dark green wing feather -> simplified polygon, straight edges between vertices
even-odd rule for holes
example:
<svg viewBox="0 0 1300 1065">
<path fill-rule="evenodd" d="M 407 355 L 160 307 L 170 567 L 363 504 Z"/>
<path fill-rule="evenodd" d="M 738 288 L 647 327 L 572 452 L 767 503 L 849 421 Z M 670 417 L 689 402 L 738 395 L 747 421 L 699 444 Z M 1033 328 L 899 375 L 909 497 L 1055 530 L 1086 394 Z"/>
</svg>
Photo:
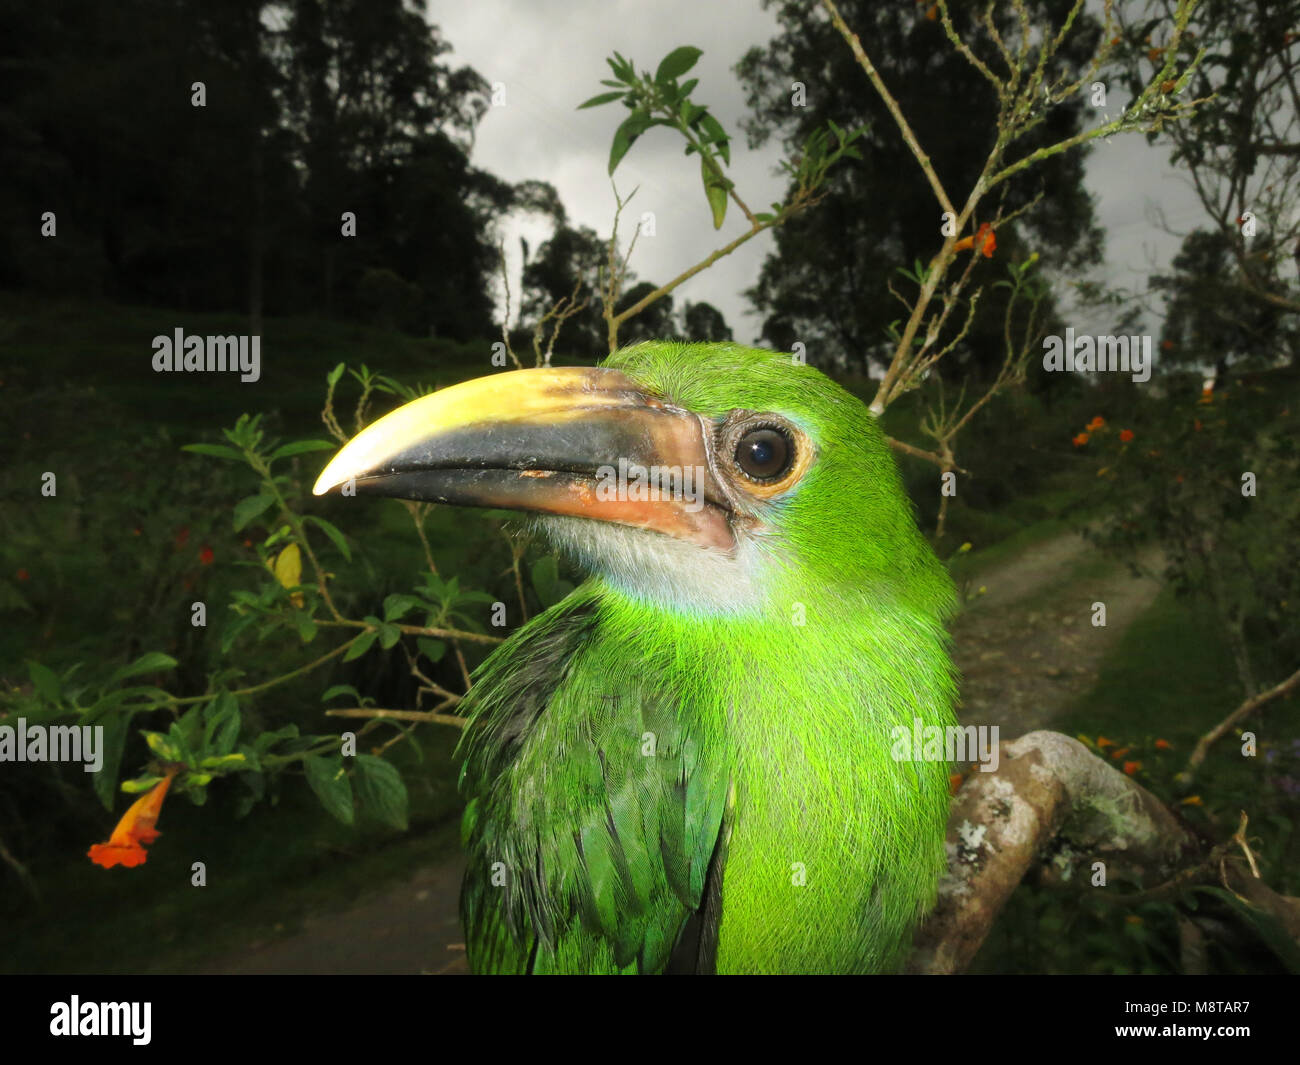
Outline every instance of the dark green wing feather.
<svg viewBox="0 0 1300 1065">
<path fill-rule="evenodd" d="M 727 789 L 724 768 L 701 754 L 679 707 L 650 663 L 627 661 L 626 653 L 603 638 L 598 606 L 586 587 L 512 636 L 484 666 L 471 691 L 460 785 L 468 803 L 462 833 L 469 863 L 460 901 L 470 963 L 475 972 L 659 972 L 665 970 L 690 918 L 702 920 Z"/>
</svg>

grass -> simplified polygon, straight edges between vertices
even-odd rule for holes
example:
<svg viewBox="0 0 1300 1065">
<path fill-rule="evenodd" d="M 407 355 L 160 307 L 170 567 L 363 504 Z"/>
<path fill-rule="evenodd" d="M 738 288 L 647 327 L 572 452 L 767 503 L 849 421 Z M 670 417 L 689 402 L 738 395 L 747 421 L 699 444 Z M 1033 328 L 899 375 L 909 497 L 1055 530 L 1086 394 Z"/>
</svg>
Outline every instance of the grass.
<svg viewBox="0 0 1300 1065">
<path fill-rule="evenodd" d="M 1061 730 L 1071 732 L 1090 730 L 1124 734 L 1139 722 L 1143 732 L 1191 742 L 1243 699 L 1236 681 L 1232 658 L 1225 644 L 1216 636 L 1216 624 L 1204 608 L 1164 588 L 1150 608 L 1130 626 L 1106 660 L 1091 691 L 1063 716 Z"/>
</svg>

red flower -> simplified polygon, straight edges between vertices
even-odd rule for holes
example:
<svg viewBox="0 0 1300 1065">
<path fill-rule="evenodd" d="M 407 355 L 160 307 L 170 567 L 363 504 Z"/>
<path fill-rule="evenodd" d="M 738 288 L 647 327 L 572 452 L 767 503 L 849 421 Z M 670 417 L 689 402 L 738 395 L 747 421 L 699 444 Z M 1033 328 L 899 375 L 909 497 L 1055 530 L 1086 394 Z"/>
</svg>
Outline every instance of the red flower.
<svg viewBox="0 0 1300 1065">
<path fill-rule="evenodd" d="M 1154 746 L 1158 749 L 1172 749 L 1172 745 L 1165 739 L 1156 739 Z"/>
<path fill-rule="evenodd" d="M 190 534 L 190 530 L 188 526 L 183 526 L 177 533 L 175 539 L 175 545 L 178 550 L 184 548 L 188 541 Z"/>
<path fill-rule="evenodd" d="M 138 536 L 142 535 L 142 531 L 140 527 L 136 526 L 133 530 L 133 535 Z"/>
<path fill-rule="evenodd" d="M 1128 443 L 1134 439 L 1134 434 L 1131 430 L 1125 429 L 1120 432 L 1119 438 L 1122 443 Z"/>
<path fill-rule="evenodd" d="M 1124 763 L 1123 772 L 1127 775 L 1132 776 L 1141 769 L 1141 761 L 1128 761 Z"/>
<path fill-rule="evenodd" d="M 160 834 L 155 825 L 171 781 L 177 770 L 173 767 L 167 771 L 166 777 L 132 804 L 117 825 L 107 842 L 93 845 L 87 854 L 91 861 L 107 869 L 119 864 L 129 868 L 143 864 L 148 857 L 143 845 L 154 842 Z"/>
<path fill-rule="evenodd" d="M 1202 430 L 1202 422 L 1198 419 L 1194 419 L 1193 427 L 1194 431 L 1198 431 L 1198 432 Z"/>
<path fill-rule="evenodd" d="M 204 544 L 199 553 L 199 560 L 202 565 L 210 565 L 214 560 L 214 550 L 209 546 Z"/>
<path fill-rule="evenodd" d="M 29 571 L 25 568 L 18 568 L 16 575 L 17 581 L 27 581 L 30 577 Z"/>
<path fill-rule="evenodd" d="M 1073 445 L 1077 448 L 1086 445 L 1090 439 L 1090 434 L 1086 432 L 1082 432 L 1072 438 Z"/>
<path fill-rule="evenodd" d="M 1172 340 L 1164 340 L 1161 345 L 1162 349 L 1168 351 L 1173 349 L 1175 345 Z"/>
</svg>

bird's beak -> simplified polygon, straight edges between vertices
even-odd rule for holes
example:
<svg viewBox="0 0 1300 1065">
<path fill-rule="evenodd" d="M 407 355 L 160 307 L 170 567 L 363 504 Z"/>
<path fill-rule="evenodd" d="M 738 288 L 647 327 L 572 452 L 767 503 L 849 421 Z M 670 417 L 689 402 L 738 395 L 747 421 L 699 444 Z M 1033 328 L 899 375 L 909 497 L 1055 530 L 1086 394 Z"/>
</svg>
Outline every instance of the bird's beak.
<svg viewBox="0 0 1300 1065">
<path fill-rule="evenodd" d="M 588 518 L 653 530 L 703 546 L 726 549 L 734 547 L 727 499 L 711 470 L 709 429 L 700 417 L 649 395 L 621 371 L 595 368 L 540 368 L 495 374 L 441 390 L 412 401 L 369 426 L 344 446 L 319 476 L 313 493 L 342 492 Z"/>
</svg>

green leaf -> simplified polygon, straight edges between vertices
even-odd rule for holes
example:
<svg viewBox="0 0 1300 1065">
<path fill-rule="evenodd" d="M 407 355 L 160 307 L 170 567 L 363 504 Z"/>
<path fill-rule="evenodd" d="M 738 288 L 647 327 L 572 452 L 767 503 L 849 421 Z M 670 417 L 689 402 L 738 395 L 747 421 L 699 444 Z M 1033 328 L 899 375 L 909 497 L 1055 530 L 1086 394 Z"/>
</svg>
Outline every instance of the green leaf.
<svg viewBox="0 0 1300 1065">
<path fill-rule="evenodd" d="M 255 753 L 259 755 L 267 753 L 278 741 L 285 739 L 296 739 L 299 735 L 299 730 L 297 724 L 290 724 L 276 730 L 265 732 L 255 738 L 254 745 Z"/>
<path fill-rule="evenodd" d="M 252 520 L 268 508 L 275 501 L 275 497 L 272 493 L 263 492 L 245 498 L 235 505 L 234 512 L 234 531 L 238 532 Z"/>
<path fill-rule="evenodd" d="M 445 655 L 447 644 L 443 641 L 431 638 L 418 638 L 416 642 L 419 650 L 432 662 L 437 662 Z"/>
<path fill-rule="evenodd" d="M 244 769 L 256 772 L 260 775 L 261 763 L 257 753 L 255 749 L 246 744 L 241 744 L 236 752 L 244 760 Z"/>
<path fill-rule="evenodd" d="M 617 129 L 613 139 L 607 172 L 612 175 L 622 159 L 635 141 L 652 123 L 650 116 L 642 111 L 634 111 Z"/>
<path fill-rule="evenodd" d="M 310 643 L 315 637 L 318 631 L 315 622 L 306 612 L 296 611 L 292 617 L 292 622 L 303 644 Z"/>
<path fill-rule="evenodd" d="M 268 461 L 274 461 L 281 458 L 309 452 L 337 449 L 338 445 L 334 441 L 316 440 L 304 440 L 287 443 L 275 449 L 268 457 Z"/>
<path fill-rule="evenodd" d="M 306 515 L 305 520 L 318 526 L 330 539 L 347 560 L 351 561 L 350 549 L 343 534 L 337 527 L 327 520 L 311 515 Z"/>
<path fill-rule="evenodd" d="M 351 783 L 344 769 L 341 758 L 337 756 L 327 757 L 315 755 L 303 758 L 303 764 L 308 783 L 328 813 L 347 825 L 352 825 L 355 817 Z"/>
<path fill-rule="evenodd" d="M 361 635 L 345 654 L 343 660 L 345 662 L 359 657 L 367 652 L 379 634 L 374 630 L 368 630 Z"/>
<path fill-rule="evenodd" d="M 406 830 L 408 823 L 408 798 L 406 788 L 399 772 L 389 763 L 380 757 L 362 754 L 355 757 L 357 795 L 364 811 L 378 820 L 398 830 Z"/>
<path fill-rule="evenodd" d="M 700 120 L 701 127 L 711 143 L 715 145 L 725 164 L 730 165 L 729 144 L 729 137 L 714 117 L 706 112 Z"/>
<path fill-rule="evenodd" d="M 221 649 L 223 654 L 227 652 L 239 634 L 245 629 L 261 620 L 257 615 L 251 614 L 233 620 L 224 630 L 221 641 Z"/>
<path fill-rule="evenodd" d="M 165 778 L 155 775 L 146 775 L 141 777 L 122 782 L 120 789 L 124 794 L 136 794 L 146 792 L 161 782 Z M 107 806 L 111 811 L 111 801 Z"/>
<path fill-rule="evenodd" d="M 245 754 L 238 752 L 221 755 L 203 758 L 199 763 L 201 769 L 229 769 L 236 768 L 247 769 L 247 760 Z"/>
<path fill-rule="evenodd" d="M 701 162 L 702 177 L 715 229 L 721 228 L 724 220 L 728 202 L 728 194 L 726 186 L 720 183 L 707 164 L 706 160 L 702 155 Z"/>
<path fill-rule="evenodd" d="M 615 92 L 603 93 L 593 97 L 580 104 L 577 109 L 584 109 L 603 105 L 614 101 L 620 99 L 626 94 L 621 90 Z"/>
<path fill-rule="evenodd" d="M 182 754 L 178 747 L 170 740 L 168 736 L 158 732 L 148 731 L 142 731 L 142 735 L 150 749 L 163 761 L 169 763 L 182 761 Z"/>
<path fill-rule="evenodd" d="M 466 604 L 493 604 L 498 601 L 495 596 L 485 592 L 473 590 L 468 590 L 459 593 L 456 599 L 457 605 Z"/>
<path fill-rule="evenodd" d="M 183 445 L 182 450 L 198 454 L 244 462 L 245 456 L 240 451 L 226 445 L 198 443 Z"/>
<path fill-rule="evenodd" d="M 401 631 L 396 625 L 388 624 L 382 624 L 379 630 L 379 640 L 381 648 L 385 650 L 389 649 L 395 645 L 401 637 Z"/>
<path fill-rule="evenodd" d="M 327 375 L 327 383 L 330 387 L 335 386 L 345 371 L 345 363 L 339 362 Z"/>
<path fill-rule="evenodd" d="M 384 601 L 384 621 L 394 621 L 421 605 L 421 600 L 416 596 L 398 593 L 387 596 Z"/>
<path fill-rule="evenodd" d="M 120 766 L 126 739 L 134 712 L 123 712 L 108 716 L 102 726 L 101 743 L 102 761 L 99 771 L 94 774 L 93 790 L 107 811 L 112 811 L 120 770 Z"/>
<path fill-rule="evenodd" d="M 196 704 L 186 711 L 171 727 L 171 733 L 188 749 L 193 750 L 200 745 L 203 734 L 203 725 L 204 717 L 202 708 Z"/>
<path fill-rule="evenodd" d="M 615 72 L 616 76 L 626 81 L 635 77 L 635 72 L 633 62 L 622 56 L 619 52 L 615 51 L 613 60 L 607 60 Z"/>
<path fill-rule="evenodd" d="M 176 668 L 178 663 L 176 659 L 160 652 L 147 652 L 134 662 L 117 670 L 109 679 L 107 686 L 112 686 L 132 676 Z"/>
<path fill-rule="evenodd" d="M 203 737 L 203 751 L 208 755 L 221 756 L 228 755 L 236 746 L 242 723 L 242 718 L 236 698 L 228 692 L 223 692 L 210 704 L 206 715 L 207 719 Z"/>
<path fill-rule="evenodd" d="M 691 69 L 696 63 L 702 54 L 702 50 L 691 46 L 681 46 L 668 53 L 660 63 L 658 67 L 654 78 L 655 82 L 662 85 L 679 77 Z"/>
<path fill-rule="evenodd" d="M 49 668 L 35 661 L 28 661 L 28 672 L 36 690 L 42 697 L 50 702 L 55 703 L 59 702 L 61 691 L 61 684 L 57 675 Z"/>
<path fill-rule="evenodd" d="M 359 704 L 361 700 L 360 694 L 354 686 L 345 684 L 331 686 L 322 696 L 322 702 L 326 702 L 338 695 L 346 694 L 352 697 L 353 700 Z"/>
</svg>

